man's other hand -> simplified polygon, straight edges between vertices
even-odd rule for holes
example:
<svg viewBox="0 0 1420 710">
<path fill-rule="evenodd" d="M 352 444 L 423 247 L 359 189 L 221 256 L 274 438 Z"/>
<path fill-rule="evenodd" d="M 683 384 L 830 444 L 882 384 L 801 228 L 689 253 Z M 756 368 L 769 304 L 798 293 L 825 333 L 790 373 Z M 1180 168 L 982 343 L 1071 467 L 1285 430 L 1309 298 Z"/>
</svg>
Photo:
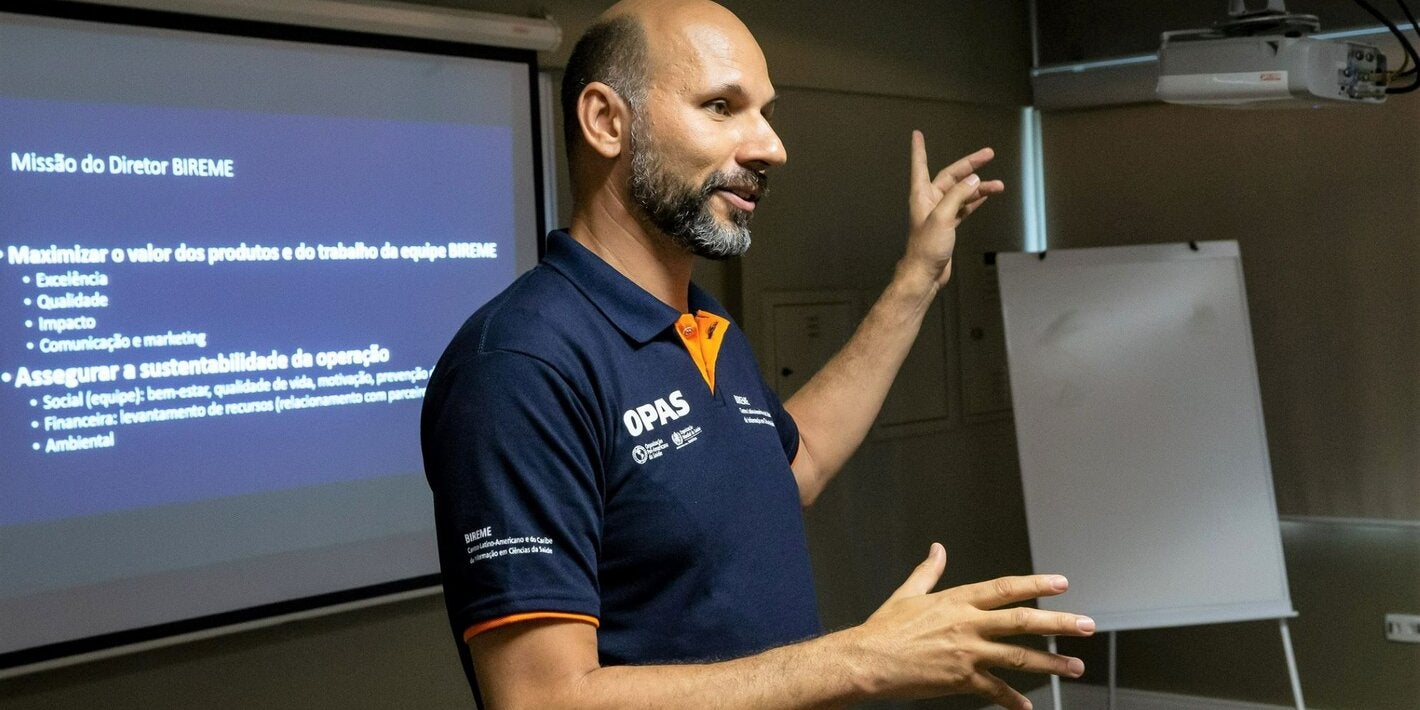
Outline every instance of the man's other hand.
<svg viewBox="0 0 1420 710">
<path fill-rule="evenodd" d="M 1031 702 L 988 670 L 996 668 L 1053 674 L 1070 678 L 1080 677 L 1085 668 L 1079 659 L 996 641 L 998 637 L 1026 634 L 1089 636 L 1096 626 L 1088 617 L 1024 607 L 999 608 L 1007 605 L 1064 592 L 1068 585 L 1064 577 L 1053 575 L 1007 577 L 930 593 L 945 571 L 946 553 L 941 545 L 933 542 L 927 558 L 864 624 L 844 632 L 857 636 L 871 696 L 926 697 L 957 693 L 975 693 L 1007 709 L 1028 710 Z"/>
</svg>

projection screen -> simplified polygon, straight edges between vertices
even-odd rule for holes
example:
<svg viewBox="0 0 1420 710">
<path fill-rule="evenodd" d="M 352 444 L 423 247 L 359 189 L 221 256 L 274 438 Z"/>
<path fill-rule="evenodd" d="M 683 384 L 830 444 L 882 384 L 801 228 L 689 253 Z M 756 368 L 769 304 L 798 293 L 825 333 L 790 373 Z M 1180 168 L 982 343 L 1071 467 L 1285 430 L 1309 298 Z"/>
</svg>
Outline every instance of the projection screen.
<svg viewBox="0 0 1420 710">
<path fill-rule="evenodd" d="M 62 3 L 0 14 L 0 571 L 0 669 L 283 613 L 434 585 L 437 573 L 431 507 L 418 449 L 418 414 L 430 368 L 463 319 L 537 259 L 541 189 L 534 53 L 450 42 Z"/>
</svg>

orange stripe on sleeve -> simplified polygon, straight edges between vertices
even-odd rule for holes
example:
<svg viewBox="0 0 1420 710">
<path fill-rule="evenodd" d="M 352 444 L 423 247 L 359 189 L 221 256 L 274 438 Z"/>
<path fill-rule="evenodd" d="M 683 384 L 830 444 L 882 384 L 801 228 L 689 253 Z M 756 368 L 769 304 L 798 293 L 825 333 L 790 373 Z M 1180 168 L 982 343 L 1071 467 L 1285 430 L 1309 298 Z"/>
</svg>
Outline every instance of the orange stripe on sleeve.
<svg viewBox="0 0 1420 710">
<path fill-rule="evenodd" d="M 478 634 L 500 627 L 529 620 L 552 619 L 574 620 L 589 623 L 594 627 L 599 627 L 599 622 L 597 618 L 585 615 L 561 612 L 530 612 L 510 615 L 489 620 L 471 626 L 463 633 L 463 638 L 466 642 Z"/>
</svg>

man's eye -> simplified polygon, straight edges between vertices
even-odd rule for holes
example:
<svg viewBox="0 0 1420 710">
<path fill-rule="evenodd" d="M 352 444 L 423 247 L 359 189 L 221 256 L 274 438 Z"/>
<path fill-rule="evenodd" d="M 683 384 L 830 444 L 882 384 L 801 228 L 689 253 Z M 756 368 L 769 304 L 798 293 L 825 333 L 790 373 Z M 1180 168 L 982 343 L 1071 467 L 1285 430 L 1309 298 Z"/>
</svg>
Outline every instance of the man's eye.
<svg viewBox="0 0 1420 710">
<path fill-rule="evenodd" d="M 704 106 L 712 112 L 718 115 L 729 115 L 729 107 L 728 102 L 722 99 L 718 99 L 709 102 Z"/>
</svg>

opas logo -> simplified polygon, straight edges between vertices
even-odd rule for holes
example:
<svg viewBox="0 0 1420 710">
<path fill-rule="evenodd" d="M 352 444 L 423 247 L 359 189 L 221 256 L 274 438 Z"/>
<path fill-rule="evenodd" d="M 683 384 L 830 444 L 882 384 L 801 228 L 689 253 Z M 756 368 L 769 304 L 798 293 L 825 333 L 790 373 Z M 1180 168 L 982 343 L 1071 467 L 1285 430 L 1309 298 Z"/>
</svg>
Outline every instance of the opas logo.
<svg viewBox="0 0 1420 710">
<path fill-rule="evenodd" d="M 639 465 L 655 459 L 660 458 L 668 447 L 664 439 L 659 438 L 643 444 L 636 445 L 632 450 L 632 457 L 634 462 Z"/>
<path fill-rule="evenodd" d="M 624 411 L 623 422 L 630 435 L 635 437 L 689 414 L 690 406 L 685 400 L 680 390 L 676 390 L 664 398 L 657 398 L 652 402 Z"/>
</svg>

